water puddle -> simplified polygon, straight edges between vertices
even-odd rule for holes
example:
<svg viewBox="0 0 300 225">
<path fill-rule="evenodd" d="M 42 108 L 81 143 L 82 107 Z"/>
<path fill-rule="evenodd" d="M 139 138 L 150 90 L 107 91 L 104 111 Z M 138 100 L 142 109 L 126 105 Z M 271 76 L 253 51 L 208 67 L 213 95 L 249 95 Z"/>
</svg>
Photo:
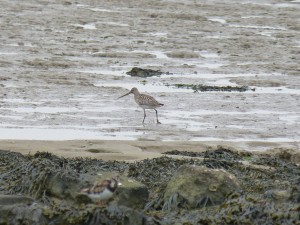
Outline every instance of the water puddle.
<svg viewBox="0 0 300 225">
<path fill-rule="evenodd" d="M 223 66 L 225 66 L 225 64 L 221 63 L 198 63 L 194 65 L 198 67 L 198 68 L 202 68 L 215 69 L 219 68 Z"/>
<path fill-rule="evenodd" d="M 129 27 L 129 24 L 126 24 L 118 22 L 98 22 L 96 23 L 101 24 L 113 26 L 128 27 Z"/>
<path fill-rule="evenodd" d="M 255 88 L 255 92 L 253 93 L 268 94 L 293 94 L 300 95 L 300 89 L 293 89 L 282 86 L 280 87 L 253 87 Z"/>
<path fill-rule="evenodd" d="M 295 8 L 300 8 L 300 4 L 296 4 L 299 3 L 300 3 L 299 1 L 291 1 L 291 3 L 278 3 L 274 4 L 275 7 L 282 8 L 288 7 Z"/>
<path fill-rule="evenodd" d="M 135 50 L 131 52 L 135 53 L 139 53 L 148 54 L 154 55 L 157 59 L 167 59 L 172 60 L 166 55 L 167 54 L 163 52 L 158 50 L 156 51 L 147 51 L 139 50 Z"/>
<path fill-rule="evenodd" d="M 146 34 L 148 34 L 148 35 L 160 37 L 167 37 L 168 33 L 164 32 L 150 32 Z"/>
<path fill-rule="evenodd" d="M 134 87 L 138 88 L 140 92 L 149 92 L 147 93 L 162 92 L 168 93 L 177 92 L 182 92 L 189 93 L 194 91 L 190 89 L 179 89 L 173 86 L 165 86 L 165 85 L 161 83 L 149 84 L 129 83 L 108 83 L 102 84 L 104 83 L 98 83 L 100 84 L 95 84 L 95 86 L 102 87 L 117 87 L 124 88 L 130 90 Z"/>
<path fill-rule="evenodd" d="M 267 16 L 263 15 L 265 16 L 257 15 L 249 15 L 247 16 L 241 16 L 242 19 L 246 19 L 257 18 L 274 18 L 271 16 Z"/>
<path fill-rule="evenodd" d="M 201 54 L 199 55 L 205 58 L 220 58 L 220 56 L 216 53 L 205 51 L 200 51 L 197 53 Z"/>
<path fill-rule="evenodd" d="M 168 84 L 159 82 L 135 83 L 119 83 L 96 83 L 93 85 L 100 87 L 117 87 L 124 88 L 129 90 L 134 87 L 138 88 L 142 92 L 163 92 L 168 93 L 181 92 L 190 93 L 195 91 L 193 89 L 183 85 L 182 87 L 175 84 Z M 206 79 L 208 80 L 201 83 L 204 85 L 212 85 L 218 87 L 226 86 L 239 87 L 233 82 L 228 79 L 223 78 L 227 76 L 230 78 L 235 77 L 245 76 L 243 77 L 252 76 L 258 76 L 255 74 L 230 74 L 226 75 L 222 74 L 192 74 L 186 75 L 174 74 L 169 75 L 161 75 L 160 78 L 198 78 Z M 284 86 L 278 87 L 265 87 L 249 86 L 249 91 L 243 92 L 253 94 L 253 93 L 266 94 L 293 94 L 300 95 L 300 89 L 294 89 L 288 88 Z M 209 91 L 209 93 L 220 93 L 220 91 Z M 265 74 L 264 76 L 270 76 L 270 74 Z M 216 79 L 222 77 L 223 79 Z M 180 82 L 177 83 L 180 85 Z"/>
<path fill-rule="evenodd" d="M 30 107 L 26 108 L 22 107 L 18 107 L 16 108 L 2 108 L 0 109 L 8 110 L 19 113 L 38 113 L 49 114 L 64 113 L 69 112 L 73 112 L 80 111 L 76 108 L 72 107 L 64 107 L 66 108 L 60 107 Z"/>
<path fill-rule="evenodd" d="M 97 104 L 95 104 L 95 107 L 84 107 L 81 112 L 94 112 L 105 113 L 109 113 L 119 111 L 128 110 L 128 108 L 116 107 L 112 106 L 108 106 Z M 90 102 L 89 105 L 92 105 Z"/>
<path fill-rule="evenodd" d="M 228 79 L 217 79 L 219 80 L 209 81 L 205 82 L 206 85 L 217 86 L 237 86 L 237 84 L 233 82 L 232 82 Z"/>
<path fill-rule="evenodd" d="M 79 70 L 75 72 L 86 73 L 95 74 L 99 74 L 107 76 L 124 76 L 131 77 L 125 73 L 128 72 L 124 70 L 116 71 L 109 70 L 97 69 L 92 69 L 88 70 Z"/>
<path fill-rule="evenodd" d="M 279 120 L 281 120 L 285 122 L 285 124 L 289 125 L 293 125 L 297 123 L 299 123 L 300 125 L 300 115 L 283 115 L 285 116 L 281 116 L 280 115 Z"/>
<path fill-rule="evenodd" d="M 264 26 L 247 25 L 232 24 L 228 24 L 229 27 L 242 28 L 256 29 L 269 30 L 277 30 L 286 31 L 287 29 L 282 27 L 278 27 Z"/>
<path fill-rule="evenodd" d="M 73 24 L 73 26 L 78 27 L 85 29 L 93 30 L 97 28 L 96 27 L 95 24 L 91 23 L 92 24 L 87 24 L 83 25 L 79 24 Z"/>
<path fill-rule="evenodd" d="M 118 131 L 114 132 L 110 131 L 111 132 L 103 131 L 105 132 L 97 131 L 99 132 L 85 130 L 61 128 L 57 129 L 51 128 L 9 128 L 0 128 L 0 139 L 5 140 L 13 139 L 16 140 L 53 140 L 57 141 L 64 140 L 95 140 L 99 139 L 104 140 L 137 140 L 138 136 L 142 134 L 142 132 L 130 131 Z"/>
<path fill-rule="evenodd" d="M 164 78 L 171 78 L 169 77 L 176 78 L 174 77 L 181 78 L 192 78 L 211 79 L 220 79 L 227 78 L 250 77 L 256 77 L 279 76 L 283 76 L 279 74 L 254 74 L 250 73 L 238 74 L 225 74 L 219 73 L 221 74 L 215 73 L 217 74 L 205 73 L 197 73 L 195 74 L 163 74 L 159 77 Z"/>
<path fill-rule="evenodd" d="M 15 52 L 0 52 L 0 55 L 11 56 L 17 55 L 21 53 Z"/>
<path fill-rule="evenodd" d="M 25 118 L 23 116 L 19 116 L 7 115 L 0 115 L 0 119 L 1 117 L 3 121 L 5 119 L 20 120 L 23 120 Z M 1 122 L 1 127 L 3 125 Z"/>
<path fill-rule="evenodd" d="M 263 142 L 274 143 L 291 142 L 300 142 L 300 140 L 295 138 L 286 138 L 282 137 L 276 138 L 256 138 L 252 139 L 242 138 L 231 139 L 223 138 L 205 137 L 193 137 L 195 138 L 191 138 L 190 141 L 218 141 L 223 142 L 221 141 L 232 142 Z"/>
<path fill-rule="evenodd" d="M 96 12 L 119 12 L 115 10 L 113 10 L 102 8 L 87 8 L 90 10 Z"/>
<path fill-rule="evenodd" d="M 251 110 L 242 112 L 240 111 L 231 111 L 203 110 L 186 111 L 182 110 L 171 110 L 173 111 L 168 111 L 168 117 L 190 118 L 194 118 L 198 116 L 211 115 L 286 115 L 294 115 L 295 113 L 296 112 L 282 111 L 277 111 L 277 112 L 265 110 Z"/>
<path fill-rule="evenodd" d="M 225 24 L 228 22 L 226 20 L 218 17 L 209 17 L 207 18 L 209 21 L 221 23 L 221 24 Z"/>
</svg>

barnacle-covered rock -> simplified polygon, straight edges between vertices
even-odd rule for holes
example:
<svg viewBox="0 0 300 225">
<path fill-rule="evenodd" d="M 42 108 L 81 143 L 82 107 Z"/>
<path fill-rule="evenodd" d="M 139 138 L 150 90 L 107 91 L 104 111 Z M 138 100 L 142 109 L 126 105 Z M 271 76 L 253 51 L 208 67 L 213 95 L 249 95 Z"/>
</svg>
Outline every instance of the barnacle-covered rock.
<svg viewBox="0 0 300 225">
<path fill-rule="evenodd" d="M 144 69 L 136 67 L 134 67 L 129 71 L 125 73 L 132 76 L 147 78 L 145 77 L 157 76 L 162 75 L 162 72 L 157 70 L 148 69 Z"/>
<path fill-rule="evenodd" d="M 52 175 L 48 177 L 47 181 L 46 190 L 49 195 L 55 197 L 63 199 L 74 199 L 75 197 L 76 191 L 77 193 L 80 189 L 80 181 L 77 179 L 64 175 Z"/>
<path fill-rule="evenodd" d="M 161 157 L 132 163 L 81 158 L 66 159 L 49 153 L 37 153 L 33 155 L 22 155 L 18 153 L 0 150 L 0 195 L 0 224 L 49 224 L 56 225 L 63 224 L 74 225 L 81 224 L 85 225 L 102 224 L 139 224 L 143 225 L 166 224 L 299 224 L 300 193 L 299 188 L 300 167 L 294 163 L 290 150 L 275 153 L 269 152 L 263 154 L 235 151 L 226 147 L 219 146 L 215 150 L 210 148 L 205 152 L 199 152 L 173 151 L 172 154 L 187 156 L 190 158 L 181 158 Z M 112 199 L 104 205 L 90 204 L 90 200 L 86 195 L 81 199 L 76 198 L 81 189 L 89 186 L 99 180 L 115 177 L 121 184 Z"/>
<path fill-rule="evenodd" d="M 40 203 L 33 202 L 33 199 L 23 196 L 3 196 L 3 194 L 0 198 L 0 224 L 8 224 L 19 225 L 23 224 L 42 225 L 46 225 L 50 223 L 46 216 L 43 215 L 43 208 L 44 206 Z"/>
<path fill-rule="evenodd" d="M 146 186 L 139 182 L 135 180 L 127 178 L 126 176 L 123 176 L 119 178 L 122 184 L 117 190 L 115 201 L 118 205 L 121 205 L 134 208 L 143 208 L 147 201 L 149 196 L 149 192 Z"/>
<path fill-rule="evenodd" d="M 168 184 L 164 196 L 164 208 L 168 210 L 173 208 L 180 207 L 185 207 L 198 208 L 196 207 L 215 205 L 220 203 L 224 201 L 226 196 L 231 193 L 239 189 L 239 185 L 236 178 L 231 174 L 222 169 L 210 169 L 205 167 L 199 166 L 188 165 L 184 165 L 179 168 L 177 172 L 172 178 Z"/>
</svg>

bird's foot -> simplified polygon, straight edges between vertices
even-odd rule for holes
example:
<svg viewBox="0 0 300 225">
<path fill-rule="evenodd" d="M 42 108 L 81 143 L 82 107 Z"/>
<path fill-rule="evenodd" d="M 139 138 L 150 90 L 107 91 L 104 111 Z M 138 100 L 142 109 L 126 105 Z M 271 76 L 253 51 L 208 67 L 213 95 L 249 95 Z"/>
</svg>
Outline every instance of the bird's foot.
<svg viewBox="0 0 300 225">
<path fill-rule="evenodd" d="M 161 122 L 157 120 L 157 124 L 161 124 Z"/>
</svg>

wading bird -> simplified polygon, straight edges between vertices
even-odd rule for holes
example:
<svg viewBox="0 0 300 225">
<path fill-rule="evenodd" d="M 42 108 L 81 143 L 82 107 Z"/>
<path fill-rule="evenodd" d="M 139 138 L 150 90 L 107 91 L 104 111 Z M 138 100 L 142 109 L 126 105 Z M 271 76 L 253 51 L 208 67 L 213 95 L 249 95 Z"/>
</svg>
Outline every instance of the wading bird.
<svg viewBox="0 0 300 225">
<path fill-rule="evenodd" d="M 160 103 L 151 96 L 146 94 L 141 94 L 138 90 L 138 89 L 134 87 L 126 94 L 118 98 L 119 99 L 132 93 L 133 95 L 134 93 L 134 99 L 137 104 L 144 110 L 144 114 L 143 125 L 146 117 L 146 113 L 145 109 L 154 109 L 156 113 L 156 115 L 157 123 L 160 124 L 159 120 L 158 119 L 158 113 L 156 109 L 157 108 L 162 106 L 165 104 Z"/>
</svg>

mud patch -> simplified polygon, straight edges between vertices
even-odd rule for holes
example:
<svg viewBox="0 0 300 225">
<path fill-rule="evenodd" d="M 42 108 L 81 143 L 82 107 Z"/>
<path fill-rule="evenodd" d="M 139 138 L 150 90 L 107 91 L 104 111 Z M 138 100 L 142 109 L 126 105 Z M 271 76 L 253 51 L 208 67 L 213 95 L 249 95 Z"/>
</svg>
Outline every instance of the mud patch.
<svg viewBox="0 0 300 225">
<path fill-rule="evenodd" d="M 141 1 L 133 7 L 131 3 L 86 1 L 49 2 L 34 0 L 23 1 L 16 5 L 8 0 L 3 0 L 0 10 L 1 36 L 1 49 L 0 54 L 1 76 L 10 79 L 0 79 L 1 114 L 0 139 L 58 140 L 83 139 L 136 140 L 140 139 L 181 141 L 200 140 L 208 141 L 213 140 L 241 142 L 263 141 L 279 143 L 283 146 L 294 146 L 299 149 L 299 62 L 299 38 L 298 3 L 284 2 L 280 0 L 266 0 L 262 3 L 238 2 L 234 0 L 204 2 L 182 1 Z M 137 110 L 130 110 L 136 107 L 132 98 L 121 101 L 114 101 L 124 90 L 136 87 L 142 92 L 151 94 L 165 105 L 159 110 L 160 120 L 164 125 L 158 128 L 153 126 L 155 120 L 150 120 L 146 127 L 142 127 Z M 51 107 L 71 108 L 61 113 L 36 112 L 21 109 L 35 109 L 42 107 L 52 112 Z M 204 117 L 196 113 L 200 108 L 215 113 Z M 133 68 L 147 69 L 136 73 L 137 76 L 125 74 Z M 193 84 L 194 86 L 178 88 L 176 84 Z M 243 89 L 243 86 L 257 89 L 255 91 Z M 266 110 L 267 103 L 270 114 L 260 113 Z M 236 114 L 256 111 L 245 116 Z M 201 92 L 201 98 L 192 91 Z M 282 115 L 288 115 L 285 119 Z"/>
</svg>

